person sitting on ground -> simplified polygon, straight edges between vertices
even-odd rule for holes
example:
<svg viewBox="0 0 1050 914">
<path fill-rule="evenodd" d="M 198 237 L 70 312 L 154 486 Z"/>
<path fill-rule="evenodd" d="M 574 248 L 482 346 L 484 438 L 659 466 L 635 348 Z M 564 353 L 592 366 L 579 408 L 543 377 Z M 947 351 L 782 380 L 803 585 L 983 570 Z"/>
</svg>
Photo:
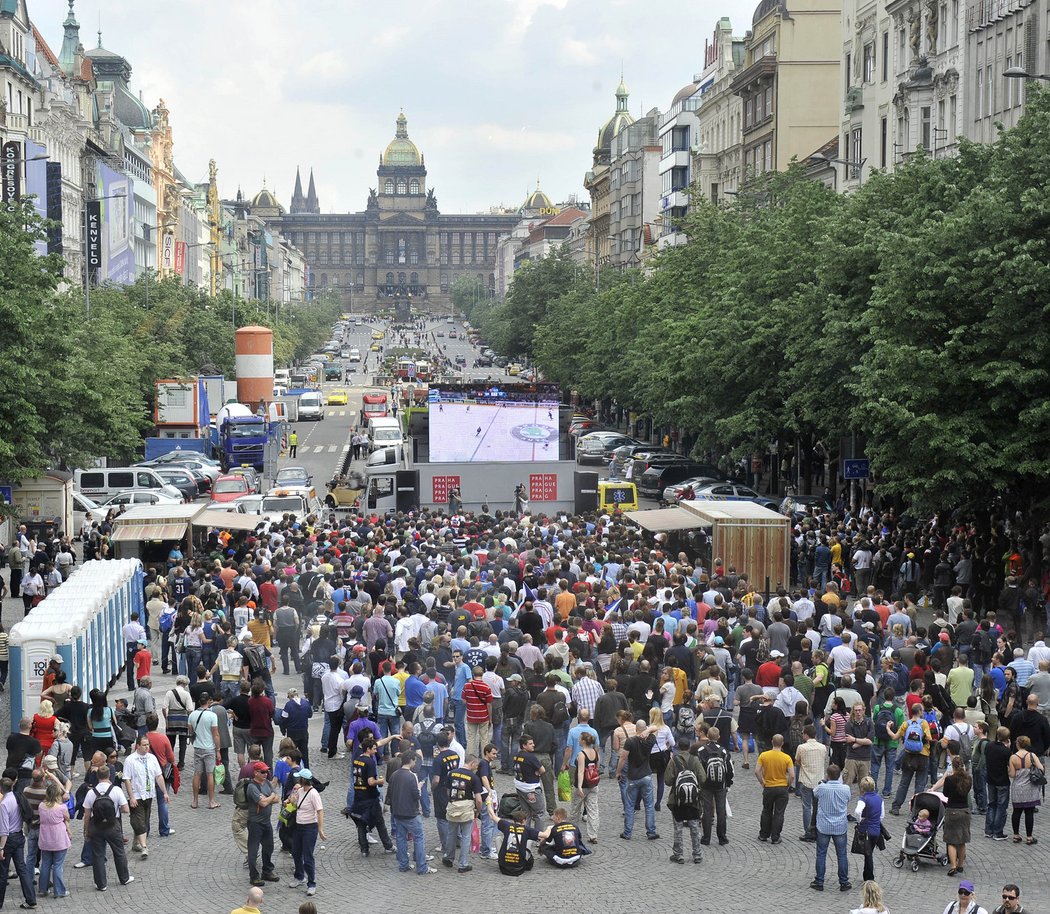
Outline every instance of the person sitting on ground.
<svg viewBox="0 0 1050 914">
<path fill-rule="evenodd" d="M 552 825 L 541 832 L 539 850 L 552 865 L 566 868 L 577 866 L 583 857 L 592 853 L 586 846 L 576 825 L 568 821 L 568 816 L 565 808 L 557 807 L 552 814 Z"/>
</svg>

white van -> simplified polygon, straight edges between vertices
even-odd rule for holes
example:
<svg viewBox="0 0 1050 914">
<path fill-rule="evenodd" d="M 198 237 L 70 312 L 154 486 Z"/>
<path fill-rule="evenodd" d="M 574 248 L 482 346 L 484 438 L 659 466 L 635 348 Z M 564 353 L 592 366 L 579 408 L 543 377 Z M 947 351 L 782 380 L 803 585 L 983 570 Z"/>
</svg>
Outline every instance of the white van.
<svg viewBox="0 0 1050 914">
<path fill-rule="evenodd" d="M 314 420 L 319 421 L 324 419 L 324 400 L 320 391 L 307 391 L 299 396 L 298 417 L 300 421 L 309 420 Z"/>
<path fill-rule="evenodd" d="M 181 501 L 183 496 L 177 488 L 164 482 L 151 467 L 128 467 L 76 470 L 74 474 L 74 488 L 82 494 L 96 501 L 103 501 L 115 493 L 131 489 L 156 489 L 176 497 Z"/>
<path fill-rule="evenodd" d="M 375 417 L 368 420 L 368 433 L 370 441 L 370 450 L 374 451 L 381 448 L 391 446 L 399 446 L 404 442 L 400 422 L 394 417 Z"/>
<path fill-rule="evenodd" d="M 361 353 L 359 348 L 354 347 L 350 349 L 348 357 L 349 361 L 354 362 L 361 362 Z"/>
</svg>

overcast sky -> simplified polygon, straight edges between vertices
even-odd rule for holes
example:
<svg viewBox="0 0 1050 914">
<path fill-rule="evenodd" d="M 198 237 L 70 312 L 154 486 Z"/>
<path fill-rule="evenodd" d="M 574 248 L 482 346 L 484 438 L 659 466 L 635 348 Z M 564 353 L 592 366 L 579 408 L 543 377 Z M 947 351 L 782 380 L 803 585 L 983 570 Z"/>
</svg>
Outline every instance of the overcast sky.
<svg viewBox="0 0 1050 914">
<path fill-rule="evenodd" d="M 162 96 L 171 112 L 177 166 L 192 180 L 205 180 L 209 158 L 217 160 L 221 195 L 231 198 L 239 185 L 251 196 L 266 182 L 287 207 L 297 165 L 303 168 L 304 191 L 310 167 L 314 168 L 322 213 L 364 210 L 380 154 L 394 134 L 396 113 L 404 107 L 411 137 L 425 155 L 429 181 L 443 212 L 475 212 L 500 203 L 516 208 L 538 180 L 555 201 L 583 193 L 582 176 L 589 167 L 597 129 L 613 113 L 622 60 L 632 114 L 668 106 L 674 93 L 702 69 L 704 46 L 719 16 L 730 16 L 737 36 L 749 27 L 756 0 L 405 0 L 379 3 L 360 0 L 188 0 L 163 4 L 153 0 L 77 0 L 75 8 L 85 48 L 96 47 L 100 13 L 103 46 L 127 58 L 133 69 L 131 85 L 152 109 Z M 56 54 L 60 51 L 67 0 L 27 0 L 30 15 Z"/>
</svg>

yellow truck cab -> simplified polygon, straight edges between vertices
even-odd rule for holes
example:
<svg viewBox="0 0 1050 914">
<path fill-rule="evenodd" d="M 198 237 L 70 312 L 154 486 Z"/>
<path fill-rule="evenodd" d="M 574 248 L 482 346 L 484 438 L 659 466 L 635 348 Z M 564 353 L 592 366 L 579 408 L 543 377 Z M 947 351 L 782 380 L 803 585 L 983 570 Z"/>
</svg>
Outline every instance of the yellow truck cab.
<svg viewBox="0 0 1050 914">
<path fill-rule="evenodd" d="M 631 482 L 601 480 L 598 484 L 598 508 L 599 512 L 632 511 L 638 510 L 638 498 L 636 485 Z"/>
</svg>

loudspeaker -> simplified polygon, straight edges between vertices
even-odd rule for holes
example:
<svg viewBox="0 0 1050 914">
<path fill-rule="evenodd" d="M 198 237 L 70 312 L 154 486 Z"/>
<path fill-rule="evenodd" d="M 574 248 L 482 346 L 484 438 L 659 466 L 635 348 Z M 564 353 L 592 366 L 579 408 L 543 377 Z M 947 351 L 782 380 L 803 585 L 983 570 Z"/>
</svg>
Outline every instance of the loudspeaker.
<svg viewBox="0 0 1050 914">
<path fill-rule="evenodd" d="M 574 509 L 576 514 L 595 512 L 598 507 L 598 487 L 599 473 L 592 471 L 582 471 L 576 470 L 574 474 Z"/>
</svg>

